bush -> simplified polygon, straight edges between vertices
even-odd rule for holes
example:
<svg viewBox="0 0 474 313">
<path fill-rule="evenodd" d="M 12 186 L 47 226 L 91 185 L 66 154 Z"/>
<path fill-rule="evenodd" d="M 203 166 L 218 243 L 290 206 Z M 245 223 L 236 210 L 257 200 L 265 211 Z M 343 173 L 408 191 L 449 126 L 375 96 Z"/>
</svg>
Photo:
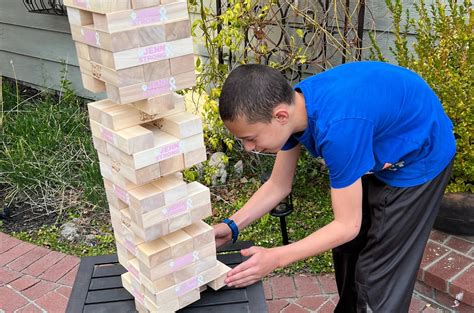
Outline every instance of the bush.
<svg viewBox="0 0 474 313">
<path fill-rule="evenodd" d="M 428 6 L 423 0 L 419 0 L 414 6 L 419 17 L 417 19 L 411 18 L 408 10 L 404 11 L 401 0 L 385 0 L 392 15 L 395 38 L 394 46 L 391 50 L 399 64 L 420 74 L 434 90 L 440 99 L 446 112 L 454 123 L 454 132 L 457 143 L 457 152 L 453 172 L 453 178 L 448 187 L 448 191 L 455 192 L 474 192 L 474 186 L 474 97 L 473 93 L 474 71 L 474 54 L 473 47 L 474 13 L 471 0 L 465 0 L 461 3 L 451 0 L 446 4 L 438 0 Z M 416 33 L 416 40 L 412 47 L 408 46 L 408 34 Z M 379 53 L 377 58 L 383 58 Z"/>
</svg>

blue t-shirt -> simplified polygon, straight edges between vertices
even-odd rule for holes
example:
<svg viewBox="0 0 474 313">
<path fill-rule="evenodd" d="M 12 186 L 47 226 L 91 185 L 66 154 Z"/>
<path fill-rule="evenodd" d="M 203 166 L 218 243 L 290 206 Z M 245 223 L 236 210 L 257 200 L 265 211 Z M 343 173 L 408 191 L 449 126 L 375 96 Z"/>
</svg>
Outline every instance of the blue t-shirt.
<svg viewBox="0 0 474 313">
<path fill-rule="evenodd" d="M 440 101 L 424 80 L 414 72 L 401 67 L 381 62 L 355 62 L 342 65 L 305 79 L 296 85 L 295 89 L 304 95 L 308 119 L 307 127 L 304 132 L 292 135 L 282 149 L 289 150 L 299 142 L 315 157 L 320 156 L 325 160 L 329 170 L 331 186 L 335 188 L 342 188 L 350 185 L 366 173 L 371 172 L 378 178 L 389 185 L 397 187 L 407 187 L 422 184 L 436 177 L 451 161 L 455 153 L 455 142 L 451 122 L 444 112 Z M 386 163 L 394 164 L 390 168 L 382 169 Z"/>
</svg>

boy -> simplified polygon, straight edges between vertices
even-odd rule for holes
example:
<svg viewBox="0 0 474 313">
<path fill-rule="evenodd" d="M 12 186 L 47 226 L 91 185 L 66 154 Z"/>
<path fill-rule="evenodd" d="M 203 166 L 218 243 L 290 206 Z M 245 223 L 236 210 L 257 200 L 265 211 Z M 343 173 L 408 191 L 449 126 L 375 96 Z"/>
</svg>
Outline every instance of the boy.
<svg viewBox="0 0 474 313">
<path fill-rule="evenodd" d="M 240 230 L 268 212 L 290 192 L 298 158 L 302 144 L 314 156 L 323 157 L 329 170 L 334 220 L 305 238 L 289 245 L 270 249 L 255 246 L 240 252 L 250 258 L 229 272 L 226 281 L 227 285 L 239 287 L 254 283 L 275 269 L 328 250 L 332 248 L 338 289 L 340 300 L 334 312 L 408 312 L 417 272 L 425 246 L 450 175 L 455 146 L 451 122 L 444 112 L 436 95 L 418 75 L 404 68 L 380 62 L 355 62 L 345 64 L 303 80 L 292 89 L 279 72 L 263 65 L 242 65 L 231 72 L 222 89 L 219 110 L 225 125 L 242 142 L 246 150 L 277 154 L 270 179 L 262 185 L 240 210 L 214 227 L 217 246 L 236 238 Z"/>
</svg>

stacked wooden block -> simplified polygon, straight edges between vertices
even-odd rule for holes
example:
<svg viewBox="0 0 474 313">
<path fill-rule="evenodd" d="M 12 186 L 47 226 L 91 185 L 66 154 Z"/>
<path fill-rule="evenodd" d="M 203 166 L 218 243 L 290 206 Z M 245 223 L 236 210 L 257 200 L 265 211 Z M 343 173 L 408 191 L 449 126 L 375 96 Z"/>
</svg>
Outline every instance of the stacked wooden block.
<svg viewBox="0 0 474 313">
<path fill-rule="evenodd" d="M 195 82 L 193 47 L 187 1 L 155 0 L 64 0 L 68 13 L 72 35 L 76 46 L 84 87 L 93 92 L 107 92 L 108 99 L 88 104 L 92 135 L 98 154 L 116 240 L 119 262 L 129 270 L 122 277 L 123 286 L 135 296 L 137 308 L 140 312 L 173 312 L 199 299 L 201 290 L 207 285 L 215 289 L 222 287 L 225 274 L 231 269 L 217 261 L 213 229 L 201 220 L 212 214 L 209 189 L 196 182 L 186 184 L 180 171 L 207 160 L 200 118 L 185 111 L 184 99 L 174 91 L 194 86 Z"/>
</svg>

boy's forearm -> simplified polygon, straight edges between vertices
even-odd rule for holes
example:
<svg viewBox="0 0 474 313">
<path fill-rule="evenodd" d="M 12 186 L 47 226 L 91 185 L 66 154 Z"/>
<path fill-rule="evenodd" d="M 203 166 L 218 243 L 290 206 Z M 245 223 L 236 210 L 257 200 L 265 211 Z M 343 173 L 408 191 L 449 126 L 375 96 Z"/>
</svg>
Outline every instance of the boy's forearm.
<svg viewBox="0 0 474 313">
<path fill-rule="evenodd" d="M 247 202 L 244 206 L 230 217 L 238 225 L 239 229 L 243 229 L 257 219 L 261 217 L 272 209 L 284 198 L 289 194 L 288 190 L 279 188 L 269 180 L 260 187 Z"/>
<path fill-rule="evenodd" d="M 338 246 L 353 239 L 356 235 L 352 232 L 343 224 L 335 220 L 303 239 L 292 244 L 275 248 L 276 257 L 279 259 L 279 267 L 284 267 L 290 264 L 303 259 L 314 256 Z"/>
</svg>

